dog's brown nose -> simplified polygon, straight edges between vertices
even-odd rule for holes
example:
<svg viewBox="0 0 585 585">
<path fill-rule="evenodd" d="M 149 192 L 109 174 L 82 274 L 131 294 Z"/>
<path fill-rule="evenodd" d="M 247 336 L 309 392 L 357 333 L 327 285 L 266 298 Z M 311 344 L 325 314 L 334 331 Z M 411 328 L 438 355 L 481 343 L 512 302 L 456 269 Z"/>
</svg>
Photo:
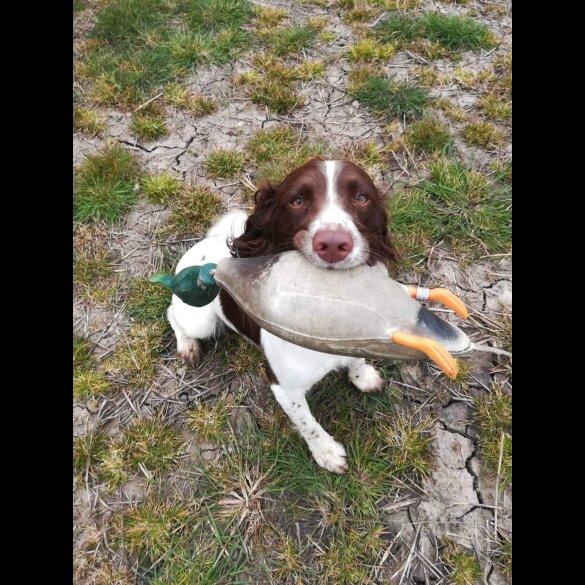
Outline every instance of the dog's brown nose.
<svg viewBox="0 0 585 585">
<path fill-rule="evenodd" d="M 336 263 L 344 260 L 353 249 L 353 240 L 351 234 L 344 230 L 324 230 L 316 233 L 313 239 L 312 246 L 317 255 L 323 260 L 330 263 Z"/>
</svg>

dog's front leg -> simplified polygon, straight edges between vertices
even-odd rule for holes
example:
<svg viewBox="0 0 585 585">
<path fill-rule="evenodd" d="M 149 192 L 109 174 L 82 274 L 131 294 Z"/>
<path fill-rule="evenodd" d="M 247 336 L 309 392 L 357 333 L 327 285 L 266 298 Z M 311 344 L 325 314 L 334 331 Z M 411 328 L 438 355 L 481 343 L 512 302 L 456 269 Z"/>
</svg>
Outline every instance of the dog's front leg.
<svg viewBox="0 0 585 585">
<path fill-rule="evenodd" d="M 276 399 L 295 425 L 306 442 L 316 462 L 322 467 L 330 471 L 341 474 L 349 469 L 345 458 L 346 454 L 344 447 L 325 431 L 312 415 L 305 397 L 305 392 L 309 389 L 297 389 L 285 388 L 280 385 L 274 384 L 270 386 Z"/>
</svg>

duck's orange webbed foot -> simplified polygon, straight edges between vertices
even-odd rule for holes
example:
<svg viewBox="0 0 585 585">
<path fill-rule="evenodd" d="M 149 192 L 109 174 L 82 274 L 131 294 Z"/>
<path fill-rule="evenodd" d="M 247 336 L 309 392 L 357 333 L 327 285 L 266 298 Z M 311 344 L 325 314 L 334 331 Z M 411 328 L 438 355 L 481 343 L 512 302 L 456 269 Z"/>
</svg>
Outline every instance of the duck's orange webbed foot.
<svg viewBox="0 0 585 585">
<path fill-rule="evenodd" d="M 430 301 L 439 302 L 453 310 L 458 315 L 463 319 L 467 319 L 469 315 L 468 311 L 465 305 L 457 295 L 444 288 L 435 288 L 429 289 L 424 287 L 408 286 L 408 291 L 411 297 L 419 301 Z"/>
<path fill-rule="evenodd" d="M 456 379 L 458 372 L 458 366 L 456 361 L 442 345 L 433 339 L 414 335 L 398 331 L 392 334 L 392 341 L 397 344 L 412 348 L 420 351 L 426 354 L 432 361 L 436 363 L 443 372 L 451 379 Z"/>
</svg>

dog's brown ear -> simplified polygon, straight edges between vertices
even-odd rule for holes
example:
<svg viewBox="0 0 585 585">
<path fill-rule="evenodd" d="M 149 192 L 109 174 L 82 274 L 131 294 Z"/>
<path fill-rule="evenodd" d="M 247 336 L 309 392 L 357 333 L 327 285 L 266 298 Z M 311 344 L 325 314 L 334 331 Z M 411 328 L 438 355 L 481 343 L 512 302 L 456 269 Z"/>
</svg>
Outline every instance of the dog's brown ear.
<svg viewBox="0 0 585 585">
<path fill-rule="evenodd" d="M 256 191 L 254 194 L 254 202 L 257 209 L 263 209 L 272 205 L 275 201 L 277 190 L 277 186 L 274 186 L 270 181 L 266 180 L 261 180 Z"/>
<path fill-rule="evenodd" d="M 254 195 L 255 209 L 246 222 L 244 233 L 230 244 L 230 250 L 233 256 L 244 257 L 252 257 L 271 253 L 274 249 L 275 234 L 273 232 L 274 219 L 277 209 L 277 188 L 268 181 L 264 180 L 259 183 L 258 188 Z"/>
</svg>

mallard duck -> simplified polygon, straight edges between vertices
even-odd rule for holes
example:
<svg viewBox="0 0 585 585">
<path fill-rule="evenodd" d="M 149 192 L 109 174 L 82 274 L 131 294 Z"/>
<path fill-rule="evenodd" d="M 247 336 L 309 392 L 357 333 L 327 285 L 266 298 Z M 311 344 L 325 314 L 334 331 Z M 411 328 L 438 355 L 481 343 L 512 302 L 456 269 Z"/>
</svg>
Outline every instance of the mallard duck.
<svg viewBox="0 0 585 585">
<path fill-rule="evenodd" d="M 326 270 L 315 266 L 300 253 L 293 251 L 275 255 L 250 258 L 224 258 L 218 263 L 186 268 L 173 277 L 157 275 L 150 280 L 167 286 L 186 303 L 198 307 L 210 303 L 222 286 L 246 313 L 264 329 L 292 343 L 321 352 L 361 357 L 409 360 L 431 358 L 451 379 L 457 376 L 458 366 L 451 354 L 459 355 L 471 350 L 471 342 L 465 333 L 428 310 L 419 301 L 439 301 L 450 307 L 465 320 L 469 314 L 459 298 L 448 290 L 404 286 L 391 279 L 384 268 L 364 265 L 348 270 Z"/>
</svg>

